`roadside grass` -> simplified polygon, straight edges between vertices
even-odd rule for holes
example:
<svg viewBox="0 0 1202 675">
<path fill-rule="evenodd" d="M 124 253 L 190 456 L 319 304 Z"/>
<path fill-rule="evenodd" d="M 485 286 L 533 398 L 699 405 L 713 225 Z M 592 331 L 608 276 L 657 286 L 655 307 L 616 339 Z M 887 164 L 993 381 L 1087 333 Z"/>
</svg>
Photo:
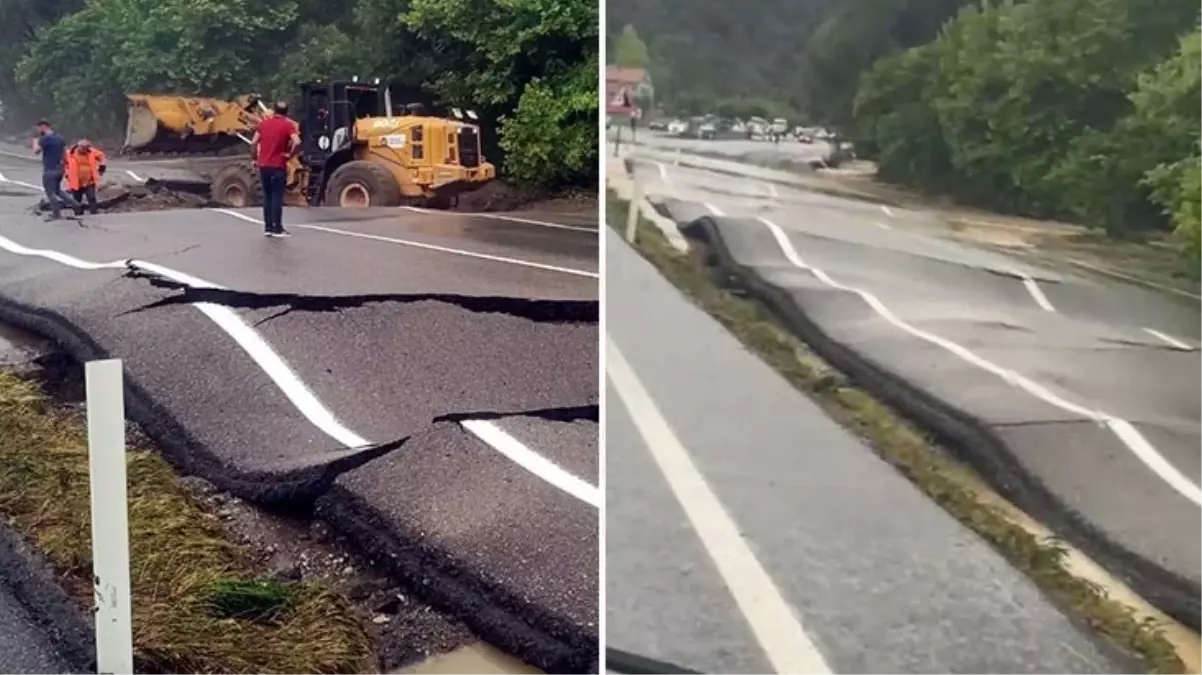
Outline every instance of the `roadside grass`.
<svg viewBox="0 0 1202 675">
<path fill-rule="evenodd" d="M 887 406 L 855 386 L 779 324 L 764 305 L 719 287 L 714 281 L 714 271 L 704 267 L 705 255 L 693 244 L 688 255 L 675 251 L 654 224 L 641 218 L 635 248 L 689 298 L 798 389 L 820 404 L 833 419 L 858 434 L 879 454 L 944 509 L 1003 553 L 1009 561 L 1033 580 L 1048 595 L 1088 625 L 1137 657 L 1150 673 L 1183 673 L 1188 670 L 1162 629 L 1153 622 L 1139 617 L 1131 607 L 1109 598 L 1104 588 L 1073 574 L 1065 565 L 1066 551 L 1056 540 L 1040 539 L 977 494 L 972 485 L 980 479 Z M 629 204 L 610 189 L 607 199 L 607 222 L 612 230 L 608 236 L 621 236 Z"/>
<path fill-rule="evenodd" d="M 138 672 L 182 673 L 377 673 L 374 646 L 348 603 L 318 585 L 260 580 L 242 548 L 226 538 L 217 519 L 194 504 L 179 487 L 176 474 L 160 456 L 143 449 L 131 449 L 127 455 L 135 666 Z M 36 384 L 0 369 L 0 514 L 55 568 L 73 598 L 86 610 L 92 605 L 89 470 L 85 421 L 52 402 Z"/>
</svg>

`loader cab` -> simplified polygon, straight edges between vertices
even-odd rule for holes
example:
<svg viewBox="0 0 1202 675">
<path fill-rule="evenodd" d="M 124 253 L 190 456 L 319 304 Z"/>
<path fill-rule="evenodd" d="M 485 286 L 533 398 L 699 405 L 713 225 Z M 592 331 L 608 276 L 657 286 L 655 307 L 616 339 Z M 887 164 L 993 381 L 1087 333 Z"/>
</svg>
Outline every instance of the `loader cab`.
<svg viewBox="0 0 1202 675">
<path fill-rule="evenodd" d="M 365 83 L 333 81 L 302 84 L 302 103 L 301 124 L 302 150 L 307 164 L 319 162 L 347 146 L 353 139 L 354 126 L 357 120 L 385 115 L 384 96 L 379 86 Z"/>
</svg>

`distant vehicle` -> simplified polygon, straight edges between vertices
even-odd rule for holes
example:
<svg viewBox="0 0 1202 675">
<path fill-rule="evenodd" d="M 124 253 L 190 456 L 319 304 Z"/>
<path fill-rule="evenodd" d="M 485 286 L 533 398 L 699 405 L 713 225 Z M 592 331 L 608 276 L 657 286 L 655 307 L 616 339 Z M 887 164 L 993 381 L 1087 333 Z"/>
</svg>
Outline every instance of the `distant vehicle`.
<svg viewBox="0 0 1202 675">
<path fill-rule="evenodd" d="M 661 120 L 657 120 L 649 123 L 648 126 L 649 129 L 655 131 L 664 131 L 668 130 L 668 122 Z"/>
<path fill-rule="evenodd" d="M 711 116 L 693 118 L 690 122 L 690 126 L 692 133 L 696 138 L 704 140 L 711 140 L 716 138 L 717 128 L 716 119 Z"/>
<path fill-rule="evenodd" d="M 682 135 L 686 133 L 688 129 L 688 123 L 679 119 L 675 119 L 668 123 L 667 128 L 668 133 L 675 135 Z"/>
<path fill-rule="evenodd" d="M 783 135 L 787 134 L 789 129 L 788 121 L 784 118 L 777 118 L 773 120 L 771 130 L 774 134 Z"/>
</svg>

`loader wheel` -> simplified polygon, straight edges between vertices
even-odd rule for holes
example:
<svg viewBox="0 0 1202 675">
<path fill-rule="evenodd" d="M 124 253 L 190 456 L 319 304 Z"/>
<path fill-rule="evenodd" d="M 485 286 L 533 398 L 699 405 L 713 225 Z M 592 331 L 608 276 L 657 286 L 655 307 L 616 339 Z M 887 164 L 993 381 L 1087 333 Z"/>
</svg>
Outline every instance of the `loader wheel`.
<svg viewBox="0 0 1202 675">
<path fill-rule="evenodd" d="M 382 207 L 400 206 L 403 201 L 399 185 L 391 172 L 382 165 L 369 161 L 358 160 L 349 162 L 338 168 L 329 179 L 325 195 L 325 205 L 347 208 Z"/>
<path fill-rule="evenodd" d="M 211 189 L 213 200 L 223 205 L 237 208 L 259 206 L 263 204 L 263 191 L 260 176 L 249 163 L 235 163 L 219 170 L 214 176 Z"/>
</svg>

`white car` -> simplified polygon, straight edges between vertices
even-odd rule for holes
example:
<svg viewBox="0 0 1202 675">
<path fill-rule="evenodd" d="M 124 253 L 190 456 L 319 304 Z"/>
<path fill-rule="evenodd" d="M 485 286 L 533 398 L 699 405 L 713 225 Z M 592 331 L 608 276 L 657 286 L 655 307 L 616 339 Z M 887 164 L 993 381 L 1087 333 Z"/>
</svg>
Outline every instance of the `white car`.
<svg viewBox="0 0 1202 675">
<path fill-rule="evenodd" d="M 688 125 L 686 122 L 679 120 L 672 120 L 667 127 L 667 133 L 674 135 L 680 135 L 685 133 L 688 129 Z"/>
</svg>

